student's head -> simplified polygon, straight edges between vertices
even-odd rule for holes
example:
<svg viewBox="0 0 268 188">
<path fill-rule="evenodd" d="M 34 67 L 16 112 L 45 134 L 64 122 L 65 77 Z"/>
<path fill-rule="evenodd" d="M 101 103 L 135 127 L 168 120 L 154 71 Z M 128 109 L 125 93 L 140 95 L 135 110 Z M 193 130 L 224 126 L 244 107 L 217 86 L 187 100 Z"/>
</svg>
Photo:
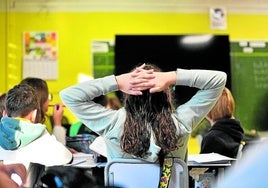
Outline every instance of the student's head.
<svg viewBox="0 0 268 188">
<path fill-rule="evenodd" d="M 26 84 L 20 84 L 13 87 L 13 88 L 8 91 L 6 98 L 6 108 L 7 116 L 12 117 L 17 117 L 26 118 L 32 121 L 33 122 L 35 122 L 36 116 L 37 111 L 39 107 L 39 105 L 36 93 L 34 89 L 30 86 Z"/>
<path fill-rule="evenodd" d="M 106 100 L 108 100 L 107 103 L 107 108 L 113 109 L 116 110 L 120 109 L 122 106 L 120 101 L 117 96 L 111 96 Z"/>
<path fill-rule="evenodd" d="M 101 95 L 99 96 L 94 98 L 93 100 L 94 102 L 106 107 L 107 105 L 107 101 L 108 103 L 107 98 L 107 96 L 105 95 Z"/>
<path fill-rule="evenodd" d="M 38 118 L 41 120 L 40 123 L 44 122 L 45 119 L 45 115 L 48 110 L 49 102 L 49 92 L 47 84 L 45 80 L 39 78 L 33 77 L 28 77 L 24 79 L 19 83 L 23 84 L 27 84 L 34 88 L 36 90 L 40 106 L 41 110 L 41 114 L 40 112 L 41 117 Z"/>
<path fill-rule="evenodd" d="M 156 144 L 160 146 L 165 154 L 176 149 L 178 137 L 176 135 L 176 128 L 174 124 L 173 120 L 171 116 L 173 109 L 171 89 L 167 89 L 167 90 L 151 94 L 149 90 L 145 90 L 142 95 L 125 95 L 124 104 L 126 111 L 127 115 L 125 124 L 123 134 L 121 138 L 121 146 L 122 150 L 126 152 L 134 155 L 140 157 L 146 156 L 150 145 L 150 138 L 153 133 L 156 139 Z M 146 70 L 152 69 L 159 72 L 160 70 L 159 68 L 153 65 L 147 64 L 145 67 Z M 153 132 L 152 134 L 151 129 Z"/>
<path fill-rule="evenodd" d="M 225 87 L 222 93 L 222 94 L 218 100 L 215 105 L 209 113 L 208 113 L 206 118 L 207 118 L 211 120 L 215 121 L 219 119 L 226 118 L 231 118 L 234 114 L 235 106 L 235 102 L 233 97 L 229 89 Z"/>
<path fill-rule="evenodd" d="M 6 113 L 5 109 L 6 101 L 6 93 L 5 93 L 1 95 L 0 98 L 0 120 L 2 116 Z"/>
</svg>

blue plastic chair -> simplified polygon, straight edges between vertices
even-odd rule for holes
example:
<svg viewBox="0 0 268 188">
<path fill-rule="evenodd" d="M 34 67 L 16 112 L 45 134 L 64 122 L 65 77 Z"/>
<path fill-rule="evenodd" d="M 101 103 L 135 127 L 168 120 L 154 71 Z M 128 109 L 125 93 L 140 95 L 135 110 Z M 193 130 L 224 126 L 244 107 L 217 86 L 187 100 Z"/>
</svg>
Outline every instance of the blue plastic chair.
<svg viewBox="0 0 268 188">
<path fill-rule="evenodd" d="M 161 173 L 159 164 L 155 163 L 151 163 L 144 161 L 136 159 L 115 159 L 107 163 L 104 170 L 105 174 L 105 186 L 109 187 L 132 188 L 157 188 L 159 184 Z M 188 168 L 185 162 L 180 159 L 175 158 L 172 169 L 172 174 L 170 179 L 169 188 L 188 188 Z"/>
</svg>

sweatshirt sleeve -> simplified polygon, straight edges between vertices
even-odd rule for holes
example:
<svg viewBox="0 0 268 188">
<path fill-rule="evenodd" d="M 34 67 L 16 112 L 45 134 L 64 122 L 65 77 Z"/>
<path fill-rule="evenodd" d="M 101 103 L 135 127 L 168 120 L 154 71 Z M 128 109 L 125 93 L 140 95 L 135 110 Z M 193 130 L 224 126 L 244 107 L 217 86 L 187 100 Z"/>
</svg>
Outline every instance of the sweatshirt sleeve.
<svg viewBox="0 0 268 188">
<path fill-rule="evenodd" d="M 80 120 L 88 127 L 95 132 L 102 134 L 105 129 L 109 129 L 110 123 L 114 116 L 116 112 L 115 110 L 108 109 L 99 104 L 96 103 L 92 100 L 96 97 L 118 90 L 118 86 L 114 75 L 110 75 L 105 77 L 87 81 L 69 87 L 65 89 L 60 92 L 60 96 L 63 102 L 74 115 Z"/>
<path fill-rule="evenodd" d="M 194 69 L 190 70 L 182 69 L 177 69 L 176 85 L 180 85 L 185 86 L 194 87 L 199 89 L 195 95 L 188 101 L 184 104 L 180 105 L 176 110 L 176 115 L 179 119 L 180 122 L 189 132 L 204 119 L 207 114 L 213 107 L 220 96 L 225 86 L 227 77 L 226 73 L 220 71 L 206 70 L 200 70 Z M 178 94 L 183 96 L 183 93 Z"/>
<path fill-rule="evenodd" d="M 55 127 L 54 125 L 53 131 L 53 135 L 55 135 L 56 139 L 64 145 L 66 145 L 66 128 L 61 125 L 56 125 Z"/>
</svg>

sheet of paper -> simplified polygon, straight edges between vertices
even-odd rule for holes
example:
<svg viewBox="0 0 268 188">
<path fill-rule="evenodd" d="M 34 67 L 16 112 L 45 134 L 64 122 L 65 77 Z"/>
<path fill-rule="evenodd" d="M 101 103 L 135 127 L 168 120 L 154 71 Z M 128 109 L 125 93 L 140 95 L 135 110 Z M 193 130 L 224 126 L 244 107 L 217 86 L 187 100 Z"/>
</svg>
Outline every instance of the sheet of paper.
<svg viewBox="0 0 268 188">
<path fill-rule="evenodd" d="M 84 167 L 86 168 L 93 167 L 97 166 L 97 159 L 95 155 L 93 154 L 88 154 L 80 152 L 78 153 L 74 153 L 73 155 L 73 159 L 72 163 L 67 165 L 67 166 Z"/>
<path fill-rule="evenodd" d="M 93 142 L 93 143 L 90 144 L 89 148 L 95 152 L 105 157 L 107 157 L 107 153 L 105 141 L 103 137 L 102 136 L 98 136 Z"/>
<path fill-rule="evenodd" d="M 189 162 L 206 163 L 226 163 L 236 159 L 221 155 L 217 153 L 209 153 L 205 154 L 193 154 L 188 156 L 188 160 Z"/>
</svg>

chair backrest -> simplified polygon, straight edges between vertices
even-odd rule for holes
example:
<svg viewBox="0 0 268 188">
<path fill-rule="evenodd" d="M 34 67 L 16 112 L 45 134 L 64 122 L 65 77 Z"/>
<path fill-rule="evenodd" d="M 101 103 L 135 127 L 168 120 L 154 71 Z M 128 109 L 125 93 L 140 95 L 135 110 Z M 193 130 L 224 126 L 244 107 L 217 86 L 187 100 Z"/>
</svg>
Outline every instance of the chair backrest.
<svg viewBox="0 0 268 188">
<path fill-rule="evenodd" d="M 178 158 L 174 158 L 173 166 L 172 169 L 172 173 L 171 178 L 169 184 L 169 188 L 188 188 L 189 186 L 189 178 L 188 167 L 185 161 L 182 160 Z"/>
<path fill-rule="evenodd" d="M 155 163 L 151 163 L 135 159 L 115 159 L 107 163 L 105 167 L 105 186 L 109 187 L 132 188 L 138 188 L 142 187 L 151 188 L 158 188 L 159 184 L 161 173 L 159 164 Z M 172 174 L 170 179 L 169 188 L 188 188 L 188 168 L 185 162 L 179 159 L 175 158 L 173 163 L 172 170 Z"/>
<path fill-rule="evenodd" d="M 239 146 L 237 154 L 236 159 L 241 159 L 243 151 L 243 150 L 245 143 L 244 141 L 241 141 Z"/>
</svg>

